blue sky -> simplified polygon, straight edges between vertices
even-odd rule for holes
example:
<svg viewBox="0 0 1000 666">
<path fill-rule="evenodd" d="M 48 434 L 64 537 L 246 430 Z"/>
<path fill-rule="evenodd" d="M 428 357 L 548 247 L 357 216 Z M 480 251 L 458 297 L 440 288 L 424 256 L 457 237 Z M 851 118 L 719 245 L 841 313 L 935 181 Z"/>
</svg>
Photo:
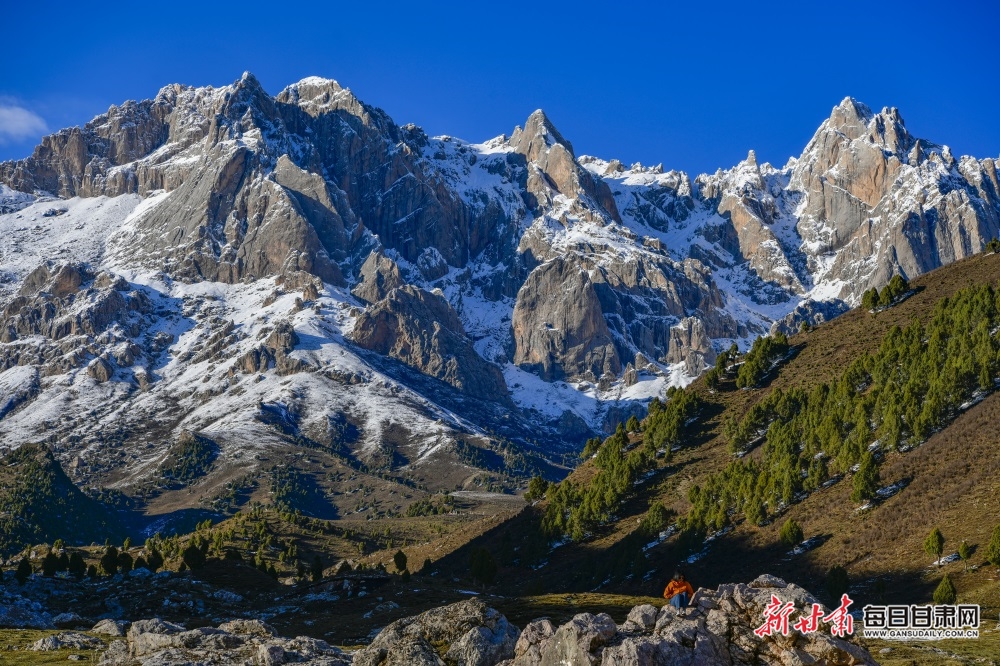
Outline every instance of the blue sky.
<svg viewBox="0 0 1000 666">
<path fill-rule="evenodd" d="M 225 86 L 251 70 L 272 94 L 309 74 L 335 78 L 368 103 L 384 108 L 398 123 L 415 122 L 430 132 L 480 141 L 510 130 L 536 108 L 543 108 L 579 153 L 700 172 L 733 165 L 754 148 L 760 160 L 780 164 L 800 151 L 833 106 L 848 94 L 875 108 L 898 106 L 912 133 L 980 157 L 1000 155 L 1000 123 L 996 123 L 1000 86 L 1000 11 L 996 2 L 797 2 L 473 3 L 394 3 L 390 2 L 266 3 L 81 3 L 7 2 L 0 12 L 0 160 L 26 156 L 44 132 L 85 122 L 115 102 L 152 97 L 166 83 Z"/>
</svg>

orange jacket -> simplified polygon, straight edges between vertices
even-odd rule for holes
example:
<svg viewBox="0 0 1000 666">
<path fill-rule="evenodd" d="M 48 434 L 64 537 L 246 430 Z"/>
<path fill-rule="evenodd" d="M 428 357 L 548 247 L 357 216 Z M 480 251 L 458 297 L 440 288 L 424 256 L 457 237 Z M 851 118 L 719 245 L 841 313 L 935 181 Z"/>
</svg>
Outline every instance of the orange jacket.
<svg viewBox="0 0 1000 666">
<path fill-rule="evenodd" d="M 686 581 L 671 580 L 664 592 L 663 596 L 667 599 L 671 599 L 678 594 L 686 592 L 690 598 L 694 594 L 694 590 L 690 583 Z"/>
</svg>

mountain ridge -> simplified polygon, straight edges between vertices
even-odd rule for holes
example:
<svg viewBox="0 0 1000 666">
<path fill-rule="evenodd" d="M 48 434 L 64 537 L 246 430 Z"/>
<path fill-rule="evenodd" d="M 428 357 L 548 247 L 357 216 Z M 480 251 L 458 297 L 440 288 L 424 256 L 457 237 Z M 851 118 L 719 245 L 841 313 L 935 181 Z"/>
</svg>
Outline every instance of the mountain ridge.
<svg viewBox="0 0 1000 666">
<path fill-rule="evenodd" d="M 396 123 L 333 80 L 308 77 L 271 97 L 250 73 L 222 89 L 165 85 L 154 99 L 114 106 L 85 126 L 50 134 L 26 160 L 0 163 L 4 273 L 0 382 L 26 397 L 0 420 L 0 431 L 13 446 L 42 437 L 85 478 L 132 487 L 146 482 L 156 466 L 108 464 L 108 427 L 128 444 L 126 456 L 188 430 L 219 441 L 222 463 L 245 466 L 245 442 L 281 448 L 293 437 L 332 442 L 345 418 L 361 432 L 351 453 L 366 461 L 388 446 L 402 456 L 388 470 L 413 475 L 428 459 L 470 438 L 489 445 L 510 440 L 544 458 L 574 449 L 578 441 L 643 411 L 647 400 L 696 377 L 734 342 L 743 346 L 775 326 L 796 327 L 834 316 L 897 273 L 911 277 L 979 250 L 1000 228 L 1000 191 L 993 159 L 954 158 L 946 148 L 911 137 L 895 108 L 875 113 L 848 97 L 834 109 L 802 153 L 780 169 L 757 162 L 754 152 L 732 169 L 697 176 L 580 156 L 540 109 L 510 134 L 475 144 Z M 95 428 L 51 417 L 66 409 L 94 413 Z M 275 431 L 259 405 L 285 412 L 290 426 Z M 464 364 L 494 379 L 473 383 L 458 370 Z M 452 457 L 449 464 L 472 484 L 477 472 Z M 80 278 L 60 292 L 51 281 L 66 271 Z M 46 271 L 23 293 L 27 278 L 43 263 Z M 160 414 L 159 424 L 140 420 L 133 414 Z M 20 369 L 38 370 L 37 388 Z"/>
</svg>

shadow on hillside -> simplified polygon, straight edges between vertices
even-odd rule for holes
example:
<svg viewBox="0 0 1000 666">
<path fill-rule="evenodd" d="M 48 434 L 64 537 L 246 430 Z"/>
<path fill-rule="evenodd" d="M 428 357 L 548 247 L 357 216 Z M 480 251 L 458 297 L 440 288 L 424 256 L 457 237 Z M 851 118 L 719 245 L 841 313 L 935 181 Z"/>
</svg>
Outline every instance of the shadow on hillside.
<svg viewBox="0 0 1000 666">
<path fill-rule="evenodd" d="M 724 583 L 749 582 L 763 574 L 770 574 L 801 586 L 829 606 L 837 604 L 826 589 L 827 570 L 815 564 L 810 554 L 817 549 L 835 547 L 832 534 L 821 535 L 822 543 L 800 555 L 788 557 L 789 547 L 781 542 L 765 546 L 755 545 L 743 534 L 718 537 L 710 543 L 677 536 L 647 551 L 642 551 L 642 542 L 629 538 L 608 546 L 601 545 L 601 540 L 565 544 L 552 549 L 537 528 L 540 513 L 530 508 L 513 519 L 496 527 L 435 562 L 434 569 L 471 586 L 470 557 L 473 549 L 486 548 L 498 563 L 496 582 L 488 589 L 509 596 L 595 592 L 658 597 L 673 571 L 681 569 L 695 587 L 715 588 Z M 884 571 L 865 579 L 851 579 L 849 591 L 856 611 L 869 603 L 925 603 L 930 600 L 938 581 L 924 581 L 922 569 Z M 858 559 L 855 554 L 845 551 L 843 561 L 847 564 Z M 688 560 L 696 551 L 703 554 L 692 561 Z"/>
</svg>

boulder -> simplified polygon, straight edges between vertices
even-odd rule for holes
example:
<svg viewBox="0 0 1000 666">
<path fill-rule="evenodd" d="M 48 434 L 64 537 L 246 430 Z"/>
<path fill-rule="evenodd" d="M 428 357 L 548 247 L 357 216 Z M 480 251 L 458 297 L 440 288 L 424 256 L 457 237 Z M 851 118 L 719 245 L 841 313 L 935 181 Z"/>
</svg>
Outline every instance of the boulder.
<svg viewBox="0 0 1000 666">
<path fill-rule="evenodd" d="M 119 620 L 105 619 L 100 621 L 91 629 L 91 633 L 113 637 L 125 637 L 130 623 Z"/>
<path fill-rule="evenodd" d="M 58 628 L 62 629 L 83 628 L 89 625 L 80 615 L 74 612 L 67 612 L 56 615 L 52 620 L 53 624 Z"/>
<path fill-rule="evenodd" d="M 73 632 L 63 632 L 58 634 L 44 637 L 33 644 L 30 649 L 34 651 L 47 651 L 65 649 L 81 649 L 90 650 L 102 648 L 104 644 L 100 639 L 84 634 Z"/>
<path fill-rule="evenodd" d="M 354 666 L 442 666 L 446 663 L 464 666 L 491 666 L 512 657 L 520 632 L 499 612 L 487 606 L 476 597 L 393 622 L 379 633 L 370 645 L 358 651 L 354 657 Z"/>
</svg>

